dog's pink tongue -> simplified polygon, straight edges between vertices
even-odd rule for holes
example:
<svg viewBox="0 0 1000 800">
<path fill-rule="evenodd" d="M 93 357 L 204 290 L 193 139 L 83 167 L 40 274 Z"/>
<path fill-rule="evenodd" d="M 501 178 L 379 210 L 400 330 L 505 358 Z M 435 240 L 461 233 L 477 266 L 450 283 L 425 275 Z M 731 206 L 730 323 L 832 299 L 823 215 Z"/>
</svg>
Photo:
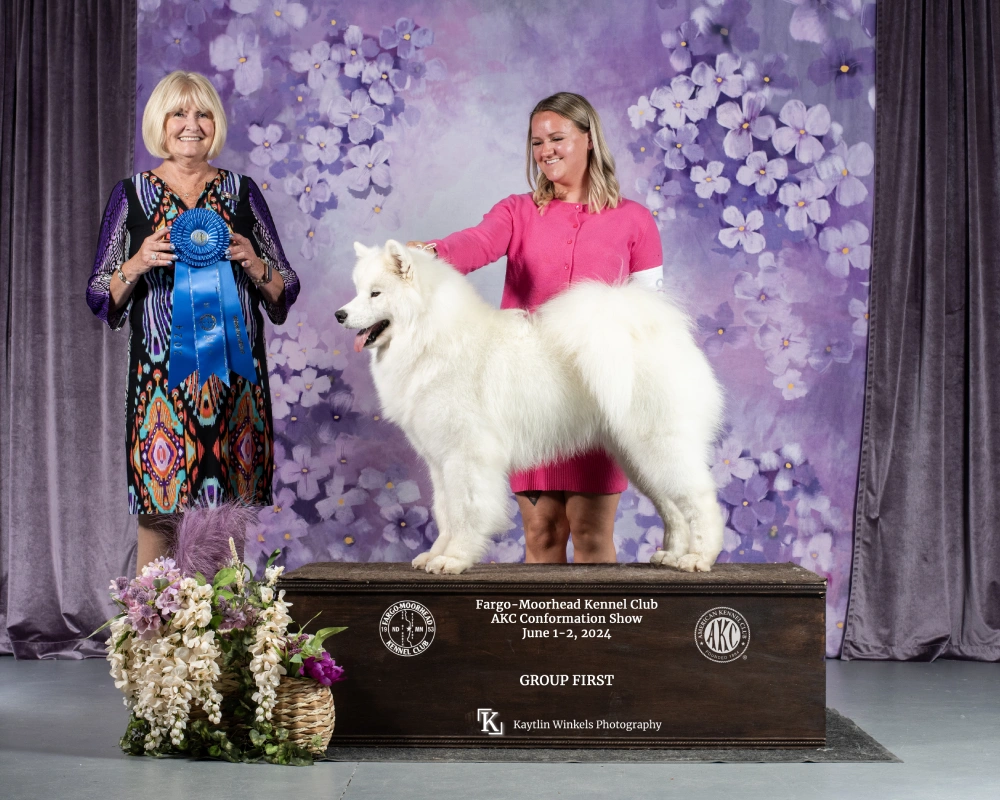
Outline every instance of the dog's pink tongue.
<svg viewBox="0 0 1000 800">
<path fill-rule="evenodd" d="M 354 342 L 354 350 L 359 353 L 363 351 L 365 343 L 370 332 L 371 328 L 367 328 L 360 331 L 356 336 Z"/>
</svg>

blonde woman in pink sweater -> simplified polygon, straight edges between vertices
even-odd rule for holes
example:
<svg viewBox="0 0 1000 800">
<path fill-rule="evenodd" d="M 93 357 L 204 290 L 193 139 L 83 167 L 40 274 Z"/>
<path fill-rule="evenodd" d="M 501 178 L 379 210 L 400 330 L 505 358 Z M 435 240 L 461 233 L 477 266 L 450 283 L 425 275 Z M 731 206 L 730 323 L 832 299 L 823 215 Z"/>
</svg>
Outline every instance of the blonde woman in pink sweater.
<svg viewBox="0 0 1000 800">
<path fill-rule="evenodd" d="M 527 149 L 527 176 L 532 193 L 510 196 L 493 207 L 479 225 L 437 240 L 407 244 L 431 249 L 465 274 L 507 256 L 507 268 L 501 308 L 521 308 L 531 312 L 571 284 L 583 280 L 597 280 L 611 284 L 633 280 L 655 288 L 662 280 L 662 250 L 658 230 L 650 213 L 644 206 L 621 197 L 614 161 L 604 139 L 599 116 L 588 101 L 580 95 L 562 92 L 538 102 L 530 116 Z M 511 485 L 519 505 L 525 529 L 526 563 L 565 562 L 567 541 L 572 535 L 575 563 L 615 562 L 613 531 L 618 501 L 628 482 L 623 470 L 603 451 L 599 450 L 511 475 Z"/>
</svg>

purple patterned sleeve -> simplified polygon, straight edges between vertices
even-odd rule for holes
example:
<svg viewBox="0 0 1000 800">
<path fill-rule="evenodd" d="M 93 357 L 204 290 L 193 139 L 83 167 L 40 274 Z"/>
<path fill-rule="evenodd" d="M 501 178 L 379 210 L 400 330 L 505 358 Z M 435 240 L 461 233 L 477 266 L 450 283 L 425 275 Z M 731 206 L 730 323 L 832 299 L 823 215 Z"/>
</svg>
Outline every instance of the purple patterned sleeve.
<svg viewBox="0 0 1000 800">
<path fill-rule="evenodd" d="M 94 267 L 87 288 L 87 303 L 98 318 L 107 323 L 112 330 L 118 330 L 124 325 L 131 303 L 131 299 L 121 308 L 112 310 L 110 282 L 119 266 L 127 260 L 128 238 L 125 222 L 127 218 L 128 204 L 124 183 L 120 181 L 113 189 L 104 213 Z"/>
<path fill-rule="evenodd" d="M 280 273 L 284 281 L 283 301 L 273 304 L 264 299 L 263 304 L 269 318 L 273 324 L 280 325 L 286 320 L 288 311 L 297 298 L 300 288 L 298 277 L 287 261 L 268 207 L 262 193 L 255 182 L 248 178 L 250 205 L 255 218 L 254 234 L 262 255 L 270 264 L 272 269 Z"/>
</svg>

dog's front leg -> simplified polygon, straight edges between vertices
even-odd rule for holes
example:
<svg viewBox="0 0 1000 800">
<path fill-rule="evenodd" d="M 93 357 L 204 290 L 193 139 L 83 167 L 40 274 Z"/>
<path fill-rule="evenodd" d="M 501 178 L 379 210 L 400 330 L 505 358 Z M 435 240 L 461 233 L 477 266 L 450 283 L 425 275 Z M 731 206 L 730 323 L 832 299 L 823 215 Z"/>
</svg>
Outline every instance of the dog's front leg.
<svg viewBox="0 0 1000 800">
<path fill-rule="evenodd" d="M 428 572 L 457 574 L 463 572 L 481 559 L 491 535 L 503 529 L 506 519 L 506 485 L 504 468 L 484 464 L 455 461 L 445 465 L 443 494 L 447 505 L 447 517 L 450 531 L 448 540 L 442 553 L 430 559 L 425 567 Z"/>
<path fill-rule="evenodd" d="M 424 569 L 431 560 L 443 553 L 450 539 L 451 531 L 447 513 L 447 505 L 444 490 L 443 470 L 438 466 L 428 462 L 432 483 L 433 500 L 432 513 L 438 528 L 438 536 L 428 551 L 420 554 L 411 561 L 414 569 Z"/>
</svg>

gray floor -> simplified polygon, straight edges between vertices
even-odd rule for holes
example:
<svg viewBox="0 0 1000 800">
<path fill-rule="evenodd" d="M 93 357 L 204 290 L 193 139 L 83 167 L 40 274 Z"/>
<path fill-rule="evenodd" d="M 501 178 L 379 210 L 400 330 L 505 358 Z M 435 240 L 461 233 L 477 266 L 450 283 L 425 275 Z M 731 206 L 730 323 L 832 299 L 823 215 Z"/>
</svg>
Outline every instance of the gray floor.
<svg viewBox="0 0 1000 800">
<path fill-rule="evenodd" d="M 439 764 L 324 763 L 301 769 L 268 766 L 128 758 L 116 748 L 127 714 L 101 660 L 22 662 L 0 657 L 0 799 L 13 800 L 24 798 L 216 798 L 374 798 L 491 798 L 594 798 L 659 797 L 795 800 L 809 798 L 974 800 L 1000 797 L 1000 665 L 946 661 L 929 664 L 828 662 L 828 704 L 849 716 L 905 762 L 901 764 Z"/>
</svg>

